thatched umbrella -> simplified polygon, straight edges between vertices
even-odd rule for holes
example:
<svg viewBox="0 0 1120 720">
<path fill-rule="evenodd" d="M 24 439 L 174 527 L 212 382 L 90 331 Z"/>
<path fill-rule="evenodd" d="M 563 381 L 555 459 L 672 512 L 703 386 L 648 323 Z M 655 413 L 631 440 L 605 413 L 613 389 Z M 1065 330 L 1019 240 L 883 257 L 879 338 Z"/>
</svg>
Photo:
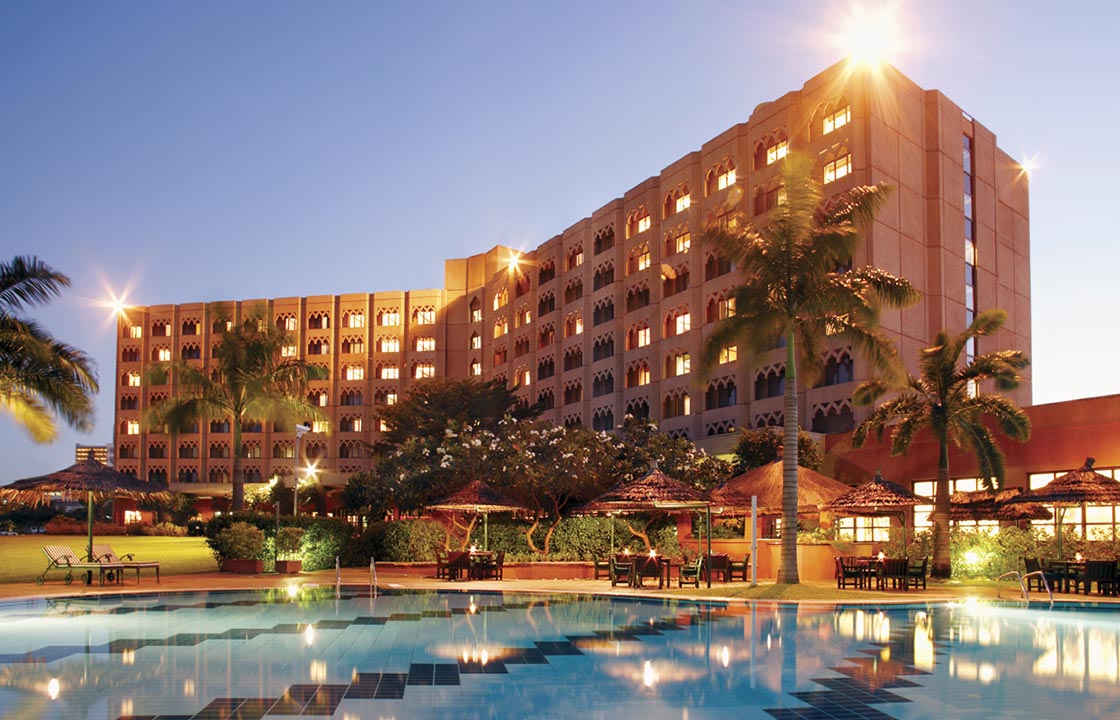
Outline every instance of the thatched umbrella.
<svg viewBox="0 0 1120 720">
<path fill-rule="evenodd" d="M 671 477 L 660 471 L 655 462 L 645 475 L 633 481 L 619 483 L 598 497 L 578 508 L 576 512 L 589 514 L 600 513 L 655 511 L 665 511 L 705 509 L 709 563 L 711 554 L 711 501 L 706 493 Z M 611 527 L 611 537 L 612 551 L 614 543 L 612 522 Z M 709 587 L 711 581 L 709 573 L 708 581 Z"/>
<path fill-rule="evenodd" d="M 151 484 L 120 472 L 95 460 L 91 451 L 86 460 L 59 471 L 46 475 L 19 480 L 0 488 L 0 499 L 35 506 L 48 504 L 59 494 L 78 496 L 82 493 L 86 494 L 88 535 L 87 558 L 92 560 L 93 530 L 93 507 L 95 500 L 99 502 L 117 497 L 148 498 L 154 497 L 166 499 L 170 495 L 169 491 L 155 487 Z"/>
<path fill-rule="evenodd" d="M 1009 501 L 1011 503 L 1034 503 L 1051 504 L 1056 507 L 1058 547 L 1059 558 L 1062 558 L 1062 535 L 1061 526 L 1064 508 L 1086 505 L 1120 505 L 1120 482 L 1114 479 L 1092 470 L 1095 459 L 1089 456 L 1082 467 L 1058 477 L 1043 487 L 1025 492 Z"/>
<path fill-rule="evenodd" d="M 757 497 L 758 511 L 762 514 L 780 514 L 782 510 L 783 474 L 783 461 L 777 461 L 754 468 L 731 479 L 710 493 L 713 505 L 720 505 L 739 510 L 751 507 L 751 496 Z M 798 466 L 798 512 L 817 512 L 822 505 L 850 491 L 851 487 L 809 468 Z"/>
<path fill-rule="evenodd" d="M 1011 503 L 1012 499 L 1017 497 L 1024 491 L 1020 488 L 1006 488 L 1001 490 L 982 490 L 971 492 L 956 492 L 950 498 L 950 517 L 954 520 L 1006 520 L 1010 521 L 1033 520 L 1049 520 L 1054 515 L 1039 503 Z"/>
<path fill-rule="evenodd" d="M 891 515 L 897 513 L 901 515 L 905 544 L 907 540 L 906 534 L 905 508 L 923 504 L 933 504 L 931 499 L 914 493 L 898 484 L 888 481 L 877 471 L 873 479 L 854 488 L 837 498 L 823 505 L 822 508 L 837 514 L 872 516 Z"/>
<path fill-rule="evenodd" d="M 523 505 L 506 497 L 481 480 L 475 480 L 457 492 L 436 503 L 426 506 L 430 509 L 482 513 L 484 521 L 484 549 L 488 549 L 488 513 L 493 512 L 521 512 L 529 510 Z"/>
</svg>

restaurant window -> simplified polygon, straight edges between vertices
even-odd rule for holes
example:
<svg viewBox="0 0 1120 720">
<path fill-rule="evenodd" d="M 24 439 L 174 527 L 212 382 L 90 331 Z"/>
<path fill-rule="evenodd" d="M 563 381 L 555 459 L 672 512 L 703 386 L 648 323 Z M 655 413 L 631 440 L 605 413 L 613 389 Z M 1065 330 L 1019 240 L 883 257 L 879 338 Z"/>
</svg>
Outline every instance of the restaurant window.
<svg viewBox="0 0 1120 720">
<path fill-rule="evenodd" d="M 1056 508 L 1051 505 L 1043 505 L 1055 513 L 1055 518 L 1048 521 L 1032 521 L 1032 526 L 1051 536 L 1055 534 L 1058 510 L 1062 512 L 1061 520 L 1063 528 L 1076 528 L 1082 537 L 1091 540 L 1115 540 L 1117 520 L 1120 515 L 1120 505 L 1093 505 L 1083 504 L 1079 506 Z M 1054 472 L 1028 474 L 1028 484 L 1030 491 L 1044 487 L 1056 478 L 1074 469 L 1070 468 Z M 1092 467 L 1093 472 L 1120 480 L 1120 467 Z"/>
<path fill-rule="evenodd" d="M 849 541 L 858 542 L 889 542 L 890 517 L 884 516 L 874 516 L 868 517 L 859 516 L 855 517 L 841 517 L 836 519 L 836 527 L 838 536 Z"/>
<path fill-rule="evenodd" d="M 930 517 L 934 509 L 934 505 L 916 505 L 913 512 L 913 525 L 916 530 L 930 530 L 934 526 Z M 951 495 L 958 492 L 973 492 L 983 489 L 979 478 L 957 478 L 950 480 L 949 490 Z M 957 527 L 998 529 L 999 522 L 995 520 L 952 520 L 951 525 Z M 918 481 L 913 483 L 913 492 L 921 496 L 933 499 L 936 491 L 936 482 L 932 480 Z"/>
</svg>

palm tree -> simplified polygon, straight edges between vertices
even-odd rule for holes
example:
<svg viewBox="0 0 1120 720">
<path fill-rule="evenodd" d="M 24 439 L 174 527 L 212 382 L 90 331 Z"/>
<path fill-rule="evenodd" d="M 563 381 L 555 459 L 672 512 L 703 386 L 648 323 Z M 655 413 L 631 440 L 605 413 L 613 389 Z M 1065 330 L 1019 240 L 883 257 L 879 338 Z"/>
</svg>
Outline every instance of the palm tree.
<svg viewBox="0 0 1120 720">
<path fill-rule="evenodd" d="M 872 379 L 860 385 L 852 397 L 857 405 L 871 405 L 892 389 L 896 396 L 879 405 L 855 431 L 852 441 L 855 447 L 863 446 L 871 430 L 881 439 L 887 426 L 891 428 L 892 454 L 897 455 L 907 451 L 919 429 L 929 428 L 939 443 L 939 458 L 935 494 L 934 525 L 933 576 L 947 578 L 952 575 L 949 545 L 949 442 L 967 446 L 976 456 L 982 483 L 989 489 L 1001 486 L 1004 478 L 1004 457 L 984 419 L 990 416 L 1001 433 L 1019 442 L 1029 440 L 1031 425 L 1028 415 L 1005 395 L 979 391 L 980 381 L 993 380 L 997 389 L 1003 391 L 1015 389 L 1021 381 L 1020 371 L 1030 363 L 1021 351 L 997 351 L 980 355 L 960 365 L 960 355 L 972 339 L 992 334 L 1004 324 L 1008 314 L 1002 310 L 990 310 L 978 315 L 965 331 L 952 337 L 944 330 L 939 332 L 934 345 L 922 350 L 918 376 L 908 375 L 904 383 L 897 387 L 881 379 Z"/>
<path fill-rule="evenodd" d="M 286 332 L 263 319 L 263 313 L 249 316 L 242 324 L 226 325 L 208 367 L 197 367 L 183 361 L 171 361 L 152 366 L 147 373 L 147 381 L 153 384 L 165 384 L 170 374 L 177 386 L 175 394 L 146 411 L 145 420 L 147 427 L 165 427 L 172 432 L 180 432 L 202 421 L 230 419 L 233 439 L 232 510 L 241 510 L 244 506 L 244 475 L 242 453 L 242 427 L 250 419 L 262 422 L 293 423 L 322 416 L 321 412 L 307 400 L 306 391 L 308 381 L 326 378 L 326 370 L 297 358 L 282 358 L 282 348 L 286 343 Z"/>
<path fill-rule="evenodd" d="M 88 430 L 92 425 L 94 397 L 99 389 L 94 362 L 81 351 L 57 340 L 33 320 L 18 317 L 16 313 L 28 306 L 46 303 L 71 283 L 68 277 L 54 270 L 34 257 L 17 256 L 9 263 L 0 263 L 0 406 L 22 426 L 36 443 L 50 442 L 57 437 L 56 416 L 75 429 Z"/>
<path fill-rule="evenodd" d="M 857 187 L 824 201 L 822 186 L 811 177 L 811 160 L 804 156 L 790 154 L 783 167 L 784 197 L 760 226 L 741 224 L 706 230 L 702 238 L 738 267 L 742 282 L 734 290 L 735 313 L 719 323 L 704 345 L 703 367 L 710 370 L 726 347 L 739 342 L 759 353 L 785 342 L 786 366 L 784 395 L 782 543 L 779 583 L 799 583 L 796 558 L 798 438 L 798 366 L 804 369 L 805 379 L 811 381 L 820 375 L 820 358 L 828 338 L 844 339 L 885 373 L 898 363 L 892 345 L 876 326 L 881 307 L 905 307 L 917 301 L 919 295 L 908 282 L 877 268 L 848 268 L 861 228 L 872 221 L 890 189 L 883 185 Z"/>
</svg>

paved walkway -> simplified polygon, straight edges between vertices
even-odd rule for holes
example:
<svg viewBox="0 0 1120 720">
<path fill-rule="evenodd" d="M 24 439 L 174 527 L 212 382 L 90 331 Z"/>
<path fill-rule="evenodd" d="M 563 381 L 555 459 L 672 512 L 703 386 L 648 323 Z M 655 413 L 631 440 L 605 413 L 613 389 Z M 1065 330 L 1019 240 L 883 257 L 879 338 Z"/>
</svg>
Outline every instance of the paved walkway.
<svg viewBox="0 0 1120 720">
<path fill-rule="evenodd" d="M 145 574 L 139 584 L 127 577 L 123 585 L 107 584 L 103 587 L 80 584 L 65 585 L 60 579 L 49 580 L 42 586 L 31 583 L 0 584 L 0 600 L 10 600 L 106 594 L 285 588 L 293 583 L 332 586 L 335 582 L 335 571 L 322 571 L 291 576 L 273 574 L 239 575 L 218 572 L 182 575 L 164 575 L 160 584 Z M 659 591 L 656 586 L 643 588 L 611 587 L 609 580 L 573 579 L 514 579 L 499 581 L 464 581 L 454 582 L 400 572 L 386 571 L 378 574 L 378 586 L 383 589 L 399 589 L 548 592 L 613 594 L 617 595 L 748 601 L 748 585 L 742 582 L 714 583 L 710 592 L 705 588 L 670 588 Z M 834 582 L 806 581 L 804 591 L 813 599 L 797 599 L 796 602 L 851 603 L 917 602 L 997 598 L 996 587 L 932 583 L 927 590 L 887 591 L 837 590 Z M 343 585 L 368 585 L 370 581 L 369 569 L 346 568 L 341 571 Z M 1055 600 L 1080 602 L 1087 600 L 1120 604 L 1120 598 L 1055 593 Z M 1005 599 L 1016 599 L 1019 594 L 1015 585 L 1004 584 L 1001 595 Z M 773 582 L 759 582 L 762 591 L 773 588 Z M 1044 593 L 1032 593 L 1032 599 L 1046 598 Z M 760 600 L 788 598 L 761 597 Z"/>
</svg>

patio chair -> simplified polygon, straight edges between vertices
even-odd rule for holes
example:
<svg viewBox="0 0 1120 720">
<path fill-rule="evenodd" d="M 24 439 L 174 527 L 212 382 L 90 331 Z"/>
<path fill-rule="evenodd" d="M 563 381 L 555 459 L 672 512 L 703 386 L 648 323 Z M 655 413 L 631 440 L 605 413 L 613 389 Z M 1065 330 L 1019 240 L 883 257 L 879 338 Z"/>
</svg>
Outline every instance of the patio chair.
<svg viewBox="0 0 1120 720">
<path fill-rule="evenodd" d="M 838 589 L 845 589 L 850 586 L 857 588 L 863 588 L 864 584 L 865 574 L 864 570 L 855 563 L 855 559 L 841 556 L 835 557 L 835 570 Z"/>
<path fill-rule="evenodd" d="M 696 560 L 683 564 L 680 568 L 678 575 L 678 587 L 684 587 L 685 584 L 689 584 L 699 588 L 700 581 L 703 565 L 703 555 L 696 557 Z"/>
<path fill-rule="evenodd" d="M 894 558 L 886 558 L 880 563 L 877 586 L 879 590 L 886 590 L 889 582 L 893 589 L 897 589 L 901 585 L 903 590 L 908 589 L 907 582 L 907 563 L 906 559 Z"/>
<path fill-rule="evenodd" d="M 750 566 L 750 562 L 751 554 L 747 552 L 744 558 L 740 563 L 730 558 L 728 565 L 728 575 L 730 580 L 734 581 L 737 573 L 745 583 L 748 579 L 748 570 Z"/>
<path fill-rule="evenodd" d="M 916 560 L 911 561 L 907 560 L 906 574 L 904 582 L 904 589 L 911 587 L 918 588 L 919 584 L 923 590 L 927 588 L 926 581 L 928 562 L 928 557 L 923 557 L 920 562 Z"/>
<path fill-rule="evenodd" d="M 606 579 L 610 579 L 611 575 L 611 563 L 610 559 L 600 559 L 596 558 L 593 562 L 594 568 L 594 580 Z"/>
<path fill-rule="evenodd" d="M 1117 577 L 1115 561 L 1087 560 L 1084 569 L 1073 576 L 1070 580 L 1072 584 L 1072 592 L 1077 593 L 1083 585 L 1085 594 L 1091 593 L 1093 582 L 1097 583 L 1097 590 L 1101 595 L 1113 596 L 1117 595 Z"/>
<path fill-rule="evenodd" d="M 125 567 L 120 564 L 91 562 L 79 560 L 70 547 L 49 545 L 42 546 L 42 550 L 49 560 L 48 565 L 42 574 L 36 578 L 36 583 L 42 585 L 45 581 L 46 573 L 54 569 L 65 569 L 67 573 L 63 581 L 68 585 L 73 582 L 73 570 L 86 571 L 92 573 L 95 569 L 99 574 L 99 583 L 104 586 L 106 572 L 115 570 L 119 572 Z"/>
<path fill-rule="evenodd" d="M 449 558 L 448 551 L 443 549 L 437 549 L 435 553 L 436 557 L 436 564 L 435 575 L 436 579 L 447 579 L 449 570 L 448 566 Z"/>
<path fill-rule="evenodd" d="M 479 579 L 484 579 L 503 580 L 505 551 L 501 550 L 491 559 L 480 562 L 476 567 L 477 575 Z"/>
<path fill-rule="evenodd" d="M 710 574 L 715 578 L 721 579 L 722 582 L 730 582 L 729 556 L 722 554 L 712 554 L 711 559 Z M 709 569 L 705 566 L 705 579 L 709 573 Z"/>
<path fill-rule="evenodd" d="M 154 569 L 158 584 L 160 580 L 160 561 L 134 561 L 134 553 L 127 553 L 122 557 L 118 557 L 110 545 L 104 544 L 99 545 L 95 544 L 92 548 L 94 561 L 100 563 L 107 563 L 111 565 L 120 565 L 127 570 L 135 570 L 137 583 L 139 583 L 141 569 Z M 113 572 L 107 573 L 109 581 L 113 580 Z"/>
<path fill-rule="evenodd" d="M 633 579 L 634 565 L 632 560 L 622 560 L 617 557 L 611 558 L 611 565 L 610 578 L 612 587 L 620 584 L 629 585 Z"/>
<path fill-rule="evenodd" d="M 447 579 L 450 581 L 456 581 L 462 579 L 470 579 L 471 567 L 471 554 L 467 551 L 449 552 L 447 567 Z"/>
<path fill-rule="evenodd" d="M 1047 584 L 1052 591 L 1062 591 L 1064 575 L 1061 571 L 1044 569 L 1039 558 L 1024 558 L 1025 573 L 1030 576 L 1025 578 L 1026 585 L 1028 592 L 1033 590 L 1042 592 Z M 1032 574 L 1040 571 L 1045 578 L 1045 584 L 1042 576 Z"/>
</svg>

